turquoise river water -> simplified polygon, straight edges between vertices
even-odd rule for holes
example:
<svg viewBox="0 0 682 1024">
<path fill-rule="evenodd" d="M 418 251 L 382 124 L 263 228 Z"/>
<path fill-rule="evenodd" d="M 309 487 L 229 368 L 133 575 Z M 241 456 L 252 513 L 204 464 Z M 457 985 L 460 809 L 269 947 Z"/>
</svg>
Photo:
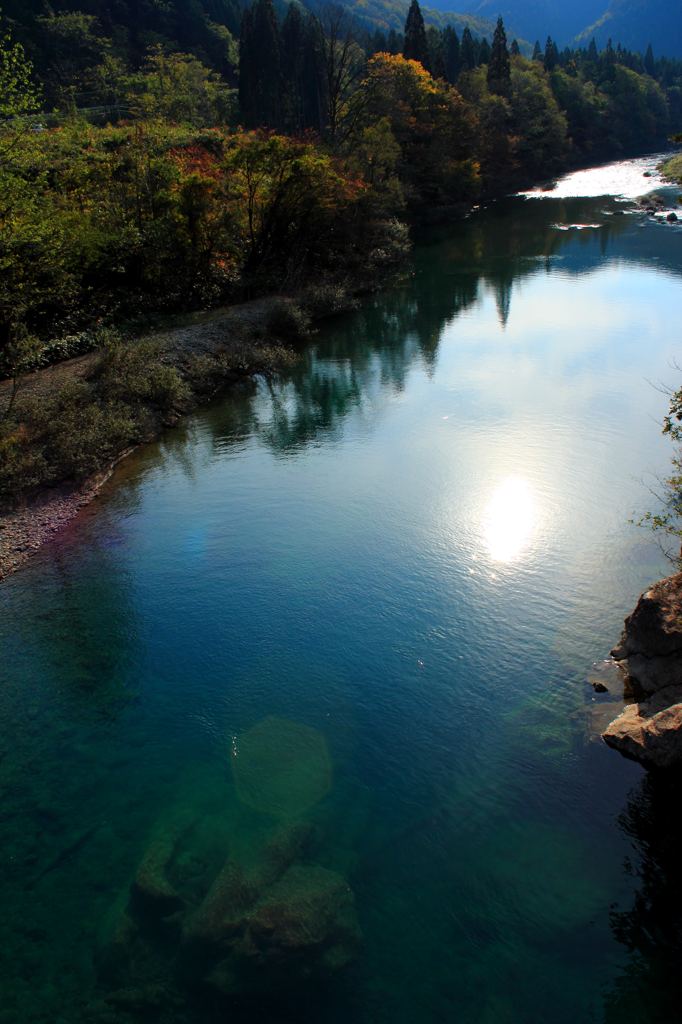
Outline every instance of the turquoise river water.
<svg viewBox="0 0 682 1024">
<path fill-rule="evenodd" d="M 603 746 L 598 732 L 621 707 L 618 689 L 598 697 L 590 687 L 639 592 L 669 568 L 655 541 L 630 521 L 655 504 L 656 481 L 668 468 L 672 449 L 659 430 L 668 401 L 657 385 L 679 386 L 682 229 L 647 219 L 630 200 L 651 188 L 653 161 L 643 159 L 563 180 L 558 189 L 498 202 L 415 249 L 413 276 L 323 327 L 293 372 L 232 391 L 123 463 L 94 505 L 0 588 L 0 959 L 2 1024 L 206 1024 L 249 1021 L 259 1024 L 574 1024 L 675 1022 L 680 947 L 680 841 L 674 833 L 674 781 L 653 779 Z"/>
</svg>

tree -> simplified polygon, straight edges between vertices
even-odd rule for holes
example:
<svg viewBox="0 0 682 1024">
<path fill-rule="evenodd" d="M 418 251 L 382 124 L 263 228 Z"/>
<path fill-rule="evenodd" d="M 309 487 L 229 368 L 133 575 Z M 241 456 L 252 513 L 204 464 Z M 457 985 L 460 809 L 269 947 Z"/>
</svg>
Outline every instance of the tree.
<svg viewBox="0 0 682 1024">
<path fill-rule="evenodd" d="M 77 11 L 70 11 L 38 18 L 37 23 L 40 29 L 40 43 L 45 55 L 45 75 L 47 98 L 59 104 L 70 104 L 74 94 L 83 90 L 88 71 L 103 62 L 110 49 L 110 41 L 101 35 L 101 30 L 97 17 Z"/>
<path fill-rule="evenodd" d="M 532 57 L 532 61 L 542 61 L 543 57 L 543 52 L 541 48 L 539 40 L 536 40 L 533 50 Z"/>
<path fill-rule="evenodd" d="M 404 38 L 403 55 L 406 59 L 419 61 L 426 70 L 430 71 L 429 47 L 423 18 L 418 0 L 411 0 L 406 21 Z"/>
<path fill-rule="evenodd" d="M 472 70 L 477 64 L 477 58 L 476 49 L 472 34 L 467 25 L 464 30 L 462 36 L 460 50 L 460 63 L 462 71 Z"/>
<path fill-rule="evenodd" d="M 460 42 L 457 34 L 455 30 L 452 26 L 447 26 L 443 31 L 443 52 L 445 67 L 445 73 L 447 81 L 453 85 L 456 83 L 460 70 Z"/>
<path fill-rule="evenodd" d="M 141 73 L 133 78 L 133 88 L 126 98 L 128 107 L 138 116 L 164 119 L 172 122 L 189 124 L 199 127 L 219 124 L 228 121 L 232 112 L 234 93 L 218 75 L 190 54 L 165 54 L 160 46 L 155 46 L 148 54 Z"/>
<path fill-rule="evenodd" d="M 20 43 L 13 41 L 8 33 L 0 37 L 0 131 L 8 129 L 2 123 L 28 115 L 38 109 L 40 101 L 40 93 L 32 83 L 33 67 Z M 9 125 L 11 132 L 16 128 Z"/>
<path fill-rule="evenodd" d="M 255 4 L 244 11 L 240 40 L 240 54 L 239 101 L 242 115 L 247 127 L 266 126 L 275 128 L 280 125 L 282 116 L 279 30 L 272 0 L 256 0 Z"/>
<path fill-rule="evenodd" d="M 323 127 L 334 149 L 343 137 L 342 125 L 348 112 L 348 101 L 364 68 L 364 53 L 355 40 L 347 10 L 338 5 L 331 5 L 326 8 L 321 17 L 316 19 L 318 52 L 320 56 L 321 73 L 323 84 L 323 108 L 324 112 Z M 345 126 L 350 130 L 350 125 Z"/>
<path fill-rule="evenodd" d="M 546 72 L 552 72 L 559 62 L 559 55 L 557 46 L 550 36 L 548 37 L 546 42 L 543 61 Z"/>
<path fill-rule="evenodd" d="M 527 176 L 536 179 L 561 168 L 567 145 L 567 122 L 551 90 L 548 78 L 543 68 L 536 62 L 515 62 L 512 71 L 512 92 L 511 101 L 515 132 L 517 137 L 516 152 L 520 164 Z"/>
<path fill-rule="evenodd" d="M 520 56 L 520 48 L 517 40 L 513 39 L 510 49 L 511 56 L 517 57 Z"/>
<path fill-rule="evenodd" d="M 304 125 L 303 94 L 304 90 L 303 77 L 306 37 L 305 28 L 300 8 L 295 3 L 290 3 L 281 29 L 282 51 L 281 65 L 283 89 L 283 121 L 285 128 L 291 131 L 300 131 Z"/>
<path fill-rule="evenodd" d="M 443 35 L 435 26 L 430 26 L 427 31 L 427 38 L 429 50 L 429 68 L 434 78 L 447 80 L 443 42 Z"/>
<path fill-rule="evenodd" d="M 32 83 L 33 68 L 22 47 L 7 34 L 0 36 L 0 369 L 14 379 L 8 408 L 3 415 L 9 415 L 18 390 L 21 374 L 30 368 L 35 349 L 35 340 L 24 324 L 35 291 L 47 283 L 41 257 L 55 242 L 51 239 L 43 246 L 42 218 L 36 191 L 30 187 L 12 165 L 12 159 L 28 128 L 26 118 L 37 110 L 41 96 Z"/>
<path fill-rule="evenodd" d="M 655 61 L 651 43 L 649 43 L 644 59 L 644 68 L 647 74 L 654 78 L 655 72 Z"/>
<path fill-rule="evenodd" d="M 478 185 L 478 167 L 472 157 L 474 138 L 474 113 L 458 92 L 441 80 L 434 80 L 420 62 L 386 54 L 376 54 L 368 61 L 366 76 L 360 86 L 356 99 L 362 110 L 362 124 L 370 126 L 387 117 L 393 137 L 400 147 L 401 154 L 397 169 L 405 191 L 406 200 L 412 208 L 444 206 L 466 201 L 476 194 Z"/>
<path fill-rule="evenodd" d="M 500 16 L 494 33 L 490 60 L 488 66 L 487 79 L 489 91 L 498 95 L 509 97 L 511 90 L 511 79 L 510 58 L 507 46 L 506 35 L 502 18 Z"/>
</svg>

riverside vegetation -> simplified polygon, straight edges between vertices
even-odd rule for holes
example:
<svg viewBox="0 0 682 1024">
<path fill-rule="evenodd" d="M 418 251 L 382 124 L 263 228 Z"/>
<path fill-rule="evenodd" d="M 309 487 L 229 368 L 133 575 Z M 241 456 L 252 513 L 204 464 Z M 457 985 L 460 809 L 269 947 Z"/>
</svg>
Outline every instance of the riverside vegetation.
<svg viewBox="0 0 682 1024">
<path fill-rule="evenodd" d="M 410 7 L 404 35 L 370 33 L 339 7 L 310 14 L 293 5 L 279 18 L 270 0 L 260 0 L 243 11 L 227 0 L 189 7 L 90 3 L 79 10 L 54 9 L 48 14 L 9 3 L 0 48 L 0 369 L 7 382 L 0 394 L 0 504 L 11 507 L 59 480 L 79 481 L 183 411 L 227 374 L 275 368 L 285 357 L 281 344 L 303 337 L 314 317 L 343 308 L 353 290 L 375 286 L 409 250 L 409 225 L 464 213 L 478 200 L 555 174 L 570 165 L 651 146 L 682 123 L 682 63 L 612 46 L 559 51 L 551 39 L 529 57 L 507 39 L 501 18 L 492 40 L 425 26 L 417 0 Z M 303 306 L 286 301 L 236 345 L 226 337 L 209 356 L 179 358 L 155 343 L 133 341 L 159 313 L 184 313 L 273 294 L 304 296 Z M 86 374 L 39 398 L 21 386 L 27 372 L 93 350 Z"/>
</svg>

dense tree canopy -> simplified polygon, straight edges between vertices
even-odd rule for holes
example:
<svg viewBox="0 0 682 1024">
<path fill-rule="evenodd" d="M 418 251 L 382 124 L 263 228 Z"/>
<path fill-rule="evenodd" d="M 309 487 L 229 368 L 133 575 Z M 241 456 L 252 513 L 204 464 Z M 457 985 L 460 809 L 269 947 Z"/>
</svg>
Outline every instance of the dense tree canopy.
<svg viewBox="0 0 682 1024">
<path fill-rule="evenodd" d="M 398 219 L 427 218 L 462 209 L 476 199 L 546 177 L 574 163 L 654 145 L 671 130 L 682 128 L 682 65 L 647 52 L 642 56 L 615 45 L 559 51 L 551 39 L 529 59 L 508 44 L 501 18 L 490 43 L 466 30 L 425 28 L 418 0 L 412 0 L 404 34 L 364 31 L 343 8 L 332 5 L 310 14 L 296 4 L 277 9 L 271 0 L 255 0 L 242 11 L 234 0 L 170 0 L 162 6 L 148 0 L 81 0 L 79 8 L 9 0 L 0 47 L 0 359 L 53 336 L 75 336 L 96 322 L 160 307 L 186 308 L 291 285 L 319 272 L 336 279 L 375 273 L 405 250 L 405 230 Z"/>
</svg>

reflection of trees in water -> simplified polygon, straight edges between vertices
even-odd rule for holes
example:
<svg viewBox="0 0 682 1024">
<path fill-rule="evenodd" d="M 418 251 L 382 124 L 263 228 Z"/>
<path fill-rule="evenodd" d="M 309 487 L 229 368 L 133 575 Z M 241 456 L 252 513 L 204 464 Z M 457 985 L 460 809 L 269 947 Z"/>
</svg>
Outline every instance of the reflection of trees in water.
<svg viewBox="0 0 682 1024">
<path fill-rule="evenodd" d="M 434 238 L 415 252 L 415 276 L 401 288 L 395 288 L 368 299 L 358 312 L 323 327 L 321 343 L 308 349 L 292 372 L 260 386 L 246 385 L 206 413 L 201 423 L 207 425 L 213 442 L 210 455 L 240 448 L 255 436 L 278 455 L 290 455 L 323 438 L 334 438 L 351 411 L 364 409 L 380 391 L 400 393 L 412 366 L 420 365 L 429 374 L 435 365 L 443 329 L 482 299 L 486 289 L 493 293 L 501 325 L 505 327 L 512 313 L 514 286 L 527 277 L 560 269 L 562 273 L 581 274 L 603 265 L 605 254 L 617 259 L 642 259 L 641 245 L 661 245 L 660 232 L 631 232 L 632 218 L 614 215 L 623 208 L 610 199 L 523 200 L 513 198 L 482 211 L 458 227 L 449 226 L 440 241 Z M 189 477 L 194 475 L 199 446 L 178 444 L 178 434 L 173 436 L 162 456 L 180 463 Z M 559 231 L 555 225 L 600 224 L 598 229 Z"/>
<path fill-rule="evenodd" d="M 478 302 L 486 287 L 493 291 L 501 324 L 505 326 L 510 316 L 514 284 L 524 277 L 550 271 L 557 265 L 552 259 L 563 250 L 571 250 L 570 262 L 561 261 L 561 269 L 578 274 L 603 262 L 602 249 L 625 228 L 626 217 L 600 218 L 599 240 L 595 231 L 573 232 L 556 230 L 555 223 L 594 223 L 605 203 L 588 200 L 525 202 L 514 200 L 483 212 L 454 231 L 451 227 L 445 239 L 417 250 L 414 278 L 405 286 L 388 291 L 364 302 L 361 310 L 325 330 L 324 341 L 306 353 L 294 372 L 261 390 L 256 401 L 239 403 L 240 422 L 231 423 L 230 434 L 222 428 L 220 436 L 222 443 L 235 443 L 251 430 L 277 454 L 291 454 L 323 437 L 333 437 L 350 411 L 360 409 L 380 389 L 401 392 L 408 373 L 419 361 L 428 374 L 434 367 L 444 327 Z"/>
<path fill-rule="evenodd" d="M 39 651 L 38 659 L 69 708 L 69 713 L 113 716 L 136 695 L 130 682 L 134 675 L 135 614 L 128 581 L 114 553 L 118 538 L 97 536 L 91 542 L 95 557 L 91 564 L 74 561 L 58 548 L 53 554 L 51 585 L 44 593 L 45 606 L 36 605 L 22 620 L 20 628 L 30 639 L 31 649 Z"/>
<path fill-rule="evenodd" d="M 667 1024 L 680 1019 L 679 973 L 682 962 L 682 833 L 676 819 L 682 775 L 676 772 L 646 775 L 631 797 L 618 823 L 632 841 L 638 857 L 634 863 L 627 859 L 625 871 L 637 880 L 638 887 L 630 910 L 614 908 L 611 917 L 613 934 L 629 953 L 629 962 L 624 974 L 605 1001 L 605 1020 L 609 1024 L 625 1020 L 655 1024 Z"/>
</svg>

